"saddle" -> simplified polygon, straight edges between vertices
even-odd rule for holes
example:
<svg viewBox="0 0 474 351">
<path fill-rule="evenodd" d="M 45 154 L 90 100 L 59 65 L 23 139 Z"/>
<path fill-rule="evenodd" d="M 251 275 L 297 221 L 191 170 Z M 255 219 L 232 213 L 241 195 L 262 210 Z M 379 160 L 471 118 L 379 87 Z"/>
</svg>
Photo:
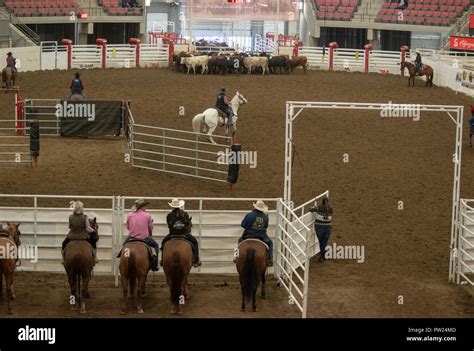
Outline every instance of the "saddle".
<svg viewBox="0 0 474 351">
<path fill-rule="evenodd" d="M 240 244 L 241 246 L 244 242 L 251 241 L 258 242 L 265 246 L 265 247 L 268 252 L 269 248 L 268 245 L 265 243 L 260 239 L 256 237 L 254 238 L 250 237 L 240 242 L 238 246 L 240 247 Z"/>
<path fill-rule="evenodd" d="M 144 241 L 139 239 L 132 239 L 128 241 L 124 244 L 120 250 L 117 256 L 117 258 L 120 258 L 124 247 L 126 244 L 134 242 L 138 242 L 143 244 L 146 246 L 148 253 L 149 258 L 151 261 L 154 251 L 154 249 Z M 156 252 L 156 255 L 158 255 L 158 252 Z"/>
<path fill-rule="evenodd" d="M 191 246 L 192 248 L 192 242 L 186 237 L 187 236 L 183 234 L 180 234 L 176 235 L 172 235 L 162 246 L 162 251 L 168 242 L 172 240 L 183 240 L 189 243 Z"/>
</svg>

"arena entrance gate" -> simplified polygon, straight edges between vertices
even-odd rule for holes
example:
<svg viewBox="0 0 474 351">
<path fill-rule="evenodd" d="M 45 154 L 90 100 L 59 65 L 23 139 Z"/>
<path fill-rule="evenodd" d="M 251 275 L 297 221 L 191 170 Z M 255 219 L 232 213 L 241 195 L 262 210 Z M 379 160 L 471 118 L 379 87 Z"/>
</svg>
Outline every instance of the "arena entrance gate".
<svg viewBox="0 0 474 351">
<path fill-rule="evenodd" d="M 449 281 L 454 282 L 456 276 L 460 275 L 460 267 L 458 254 L 463 247 L 459 247 L 460 241 L 464 242 L 461 230 L 462 226 L 460 222 L 461 213 L 460 206 L 460 185 L 462 145 L 462 127 L 464 106 L 438 105 L 427 105 L 417 104 L 421 112 L 445 112 L 452 120 L 456 126 L 455 151 L 453 155 L 454 171 L 452 206 L 451 239 L 450 248 Z M 370 110 L 381 111 L 388 108 L 388 104 L 372 103 L 327 102 L 286 101 L 285 154 L 284 200 L 291 207 L 292 203 L 291 198 L 293 145 L 293 121 L 306 109 L 328 109 L 351 110 Z M 409 104 L 396 104 L 401 108 L 405 109 L 409 111 L 413 106 Z"/>
</svg>

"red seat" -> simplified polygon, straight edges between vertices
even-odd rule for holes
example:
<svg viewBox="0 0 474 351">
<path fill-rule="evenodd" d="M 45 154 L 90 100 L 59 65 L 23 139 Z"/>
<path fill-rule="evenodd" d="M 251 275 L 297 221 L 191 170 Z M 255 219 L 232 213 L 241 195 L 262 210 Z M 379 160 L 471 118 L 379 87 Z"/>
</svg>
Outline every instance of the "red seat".
<svg viewBox="0 0 474 351">
<path fill-rule="evenodd" d="M 425 11 L 425 16 L 428 17 L 432 17 L 433 16 L 433 12 L 431 11 Z"/>
<path fill-rule="evenodd" d="M 448 12 L 448 17 L 450 18 L 454 18 L 454 20 L 457 16 L 457 13 L 455 12 Z"/>
<path fill-rule="evenodd" d="M 417 13 L 420 18 L 421 15 L 421 17 L 425 16 L 425 11 L 418 11 Z"/>
<path fill-rule="evenodd" d="M 350 13 L 343 13 L 342 15 L 342 19 L 346 21 L 350 21 L 351 15 L 350 17 Z M 142 9 L 137 9 L 140 10 Z"/>
</svg>

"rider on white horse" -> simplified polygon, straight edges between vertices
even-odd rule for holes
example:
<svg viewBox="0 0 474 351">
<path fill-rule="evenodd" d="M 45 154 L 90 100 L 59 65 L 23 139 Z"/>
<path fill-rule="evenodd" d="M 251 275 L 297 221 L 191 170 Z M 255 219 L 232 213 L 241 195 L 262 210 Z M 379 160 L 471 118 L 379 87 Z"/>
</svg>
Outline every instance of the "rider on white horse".
<svg viewBox="0 0 474 351">
<path fill-rule="evenodd" d="M 227 114 L 227 125 L 230 129 L 232 126 L 233 116 L 234 114 L 230 105 L 229 101 L 230 101 L 228 97 L 226 95 L 226 88 L 222 87 L 220 92 L 217 97 L 216 106 L 216 108 Z"/>
</svg>

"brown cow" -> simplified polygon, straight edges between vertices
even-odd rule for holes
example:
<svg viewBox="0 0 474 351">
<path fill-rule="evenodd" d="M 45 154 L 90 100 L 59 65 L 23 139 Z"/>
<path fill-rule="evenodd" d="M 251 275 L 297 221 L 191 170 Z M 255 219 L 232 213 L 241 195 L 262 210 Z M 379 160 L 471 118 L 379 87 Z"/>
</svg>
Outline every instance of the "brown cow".
<svg viewBox="0 0 474 351">
<path fill-rule="evenodd" d="M 292 57 L 294 58 L 288 61 L 288 62 L 291 72 L 293 72 L 293 68 L 300 66 L 302 67 L 305 74 L 307 74 L 307 67 L 306 69 L 307 63 L 307 57 L 305 56 L 299 56 L 297 57 Z"/>
</svg>

